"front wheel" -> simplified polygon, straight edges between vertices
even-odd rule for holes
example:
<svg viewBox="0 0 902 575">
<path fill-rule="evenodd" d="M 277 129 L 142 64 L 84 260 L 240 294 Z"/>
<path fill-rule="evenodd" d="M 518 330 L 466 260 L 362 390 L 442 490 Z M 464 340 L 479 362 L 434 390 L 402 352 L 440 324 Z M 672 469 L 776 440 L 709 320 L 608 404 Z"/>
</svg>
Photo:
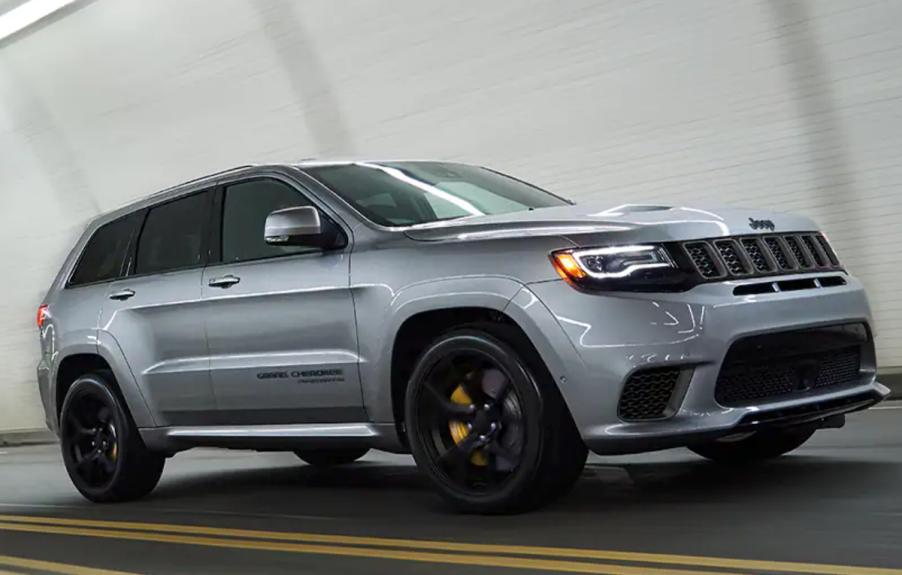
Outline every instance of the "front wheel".
<svg viewBox="0 0 902 575">
<path fill-rule="evenodd" d="M 806 426 L 759 431 L 748 437 L 733 441 L 713 441 L 689 446 L 690 450 L 699 455 L 716 462 L 732 464 L 750 463 L 778 457 L 797 449 L 812 437 L 816 429 Z"/>
<path fill-rule="evenodd" d="M 310 465 L 320 467 L 329 467 L 349 464 L 358 460 L 368 453 L 368 448 L 347 448 L 343 449 L 305 450 L 298 450 L 294 452 L 297 457 Z"/>
<path fill-rule="evenodd" d="M 406 396 L 405 415 L 411 449 L 419 469 L 426 475 L 440 495 L 456 509 L 467 513 L 490 514 L 523 512 L 548 503 L 567 492 L 579 477 L 585 464 L 588 452 L 553 380 L 529 342 L 516 330 L 500 324 L 482 324 L 473 327 L 454 330 L 432 343 L 419 359 L 409 382 Z"/>
<path fill-rule="evenodd" d="M 88 500 L 99 503 L 130 501 L 146 496 L 155 488 L 162 474 L 166 456 L 148 450 L 112 383 L 112 374 L 102 372 L 83 376 L 73 383 L 67 393 L 61 410 L 60 433 L 60 444 L 66 469 L 76 489 Z"/>
</svg>

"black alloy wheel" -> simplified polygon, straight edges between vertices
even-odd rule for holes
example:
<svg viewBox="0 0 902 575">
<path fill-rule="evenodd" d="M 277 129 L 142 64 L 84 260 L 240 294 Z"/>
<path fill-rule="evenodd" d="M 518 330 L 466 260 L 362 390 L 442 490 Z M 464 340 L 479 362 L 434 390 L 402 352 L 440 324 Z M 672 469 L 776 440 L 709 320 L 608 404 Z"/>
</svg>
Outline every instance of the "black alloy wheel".
<svg viewBox="0 0 902 575">
<path fill-rule="evenodd" d="M 84 483 L 92 489 L 102 489 L 108 487 L 113 480 L 119 449 L 117 426 L 113 419 L 111 410 L 94 394 L 82 394 L 74 399 L 63 421 L 63 433 L 69 440 L 69 448 L 76 472 Z"/>
<path fill-rule="evenodd" d="M 161 477 L 165 461 L 165 455 L 148 450 L 112 384 L 112 373 L 104 372 L 86 375 L 75 381 L 68 391 L 61 410 L 60 427 L 60 444 L 66 469 L 74 485 L 85 498 L 98 503 L 134 500 L 146 495 L 154 489 Z"/>
<path fill-rule="evenodd" d="M 419 467 L 432 481 L 441 495 L 462 511 L 476 513 L 505 513 L 525 511 L 547 503 L 569 490 L 583 469 L 587 452 L 558 391 L 541 361 L 519 332 L 503 325 L 489 324 L 450 332 L 433 343 L 421 356 L 409 384 L 406 407 L 406 418 L 412 451 Z"/>
</svg>

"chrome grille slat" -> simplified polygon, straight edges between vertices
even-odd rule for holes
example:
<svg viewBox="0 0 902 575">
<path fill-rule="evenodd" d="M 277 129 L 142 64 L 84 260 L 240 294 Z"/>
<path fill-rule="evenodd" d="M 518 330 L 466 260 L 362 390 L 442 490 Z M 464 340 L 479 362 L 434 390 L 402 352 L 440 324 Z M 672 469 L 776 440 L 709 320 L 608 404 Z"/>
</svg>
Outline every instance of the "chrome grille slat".
<svg viewBox="0 0 902 575">
<path fill-rule="evenodd" d="M 712 281 L 732 279 L 742 279 L 827 271 L 844 271 L 840 261 L 823 234 L 815 232 L 802 232 L 786 234 L 746 235 L 681 242 L 682 251 L 703 280 Z"/>
</svg>

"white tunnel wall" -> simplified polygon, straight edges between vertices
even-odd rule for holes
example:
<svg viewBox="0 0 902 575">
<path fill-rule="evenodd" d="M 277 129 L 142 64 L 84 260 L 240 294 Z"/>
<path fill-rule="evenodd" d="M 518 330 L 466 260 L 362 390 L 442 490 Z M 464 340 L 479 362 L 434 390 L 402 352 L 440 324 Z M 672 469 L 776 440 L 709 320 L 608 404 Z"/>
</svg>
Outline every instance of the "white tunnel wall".
<svg viewBox="0 0 902 575">
<path fill-rule="evenodd" d="M 902 366 L 902 291 L 895 247 L 901 238 L 902 158 L 902 2 L 863 0 L 680 0 L 524 0 L 462 1 L 93 0 L 0 44 L 0 258 L 4 270 L 0 293 L 0 430 L 42 427 L 34 371 L 39 355 L 34 314 L 73 239 L 91 216 L 180 181 L 242 163 L 336 155 L 431 157 L 489 163 L 581 201 L 739 204 L 813 215 L 823 224 L 849 267 L 868 284 L 877 321 L 880 365 Z"/>
</svg>

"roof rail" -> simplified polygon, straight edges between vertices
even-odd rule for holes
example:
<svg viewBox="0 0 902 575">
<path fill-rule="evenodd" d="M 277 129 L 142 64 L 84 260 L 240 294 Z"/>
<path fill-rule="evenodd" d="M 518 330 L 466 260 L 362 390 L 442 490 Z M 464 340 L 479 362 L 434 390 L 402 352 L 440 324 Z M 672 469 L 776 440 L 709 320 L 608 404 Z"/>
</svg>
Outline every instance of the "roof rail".
<svg viewBox="0 0 902 575">
<path fill-rule="evenodd" d="M 152 197 L 169 192 L 181 187 L 208 179 L 225 175 L 233 172 L 254 166 L 250 164 L 244 165 L 230 168 L 202 176 L 170 186 L 151 194 L 146 197 Z"/>
</svg>

